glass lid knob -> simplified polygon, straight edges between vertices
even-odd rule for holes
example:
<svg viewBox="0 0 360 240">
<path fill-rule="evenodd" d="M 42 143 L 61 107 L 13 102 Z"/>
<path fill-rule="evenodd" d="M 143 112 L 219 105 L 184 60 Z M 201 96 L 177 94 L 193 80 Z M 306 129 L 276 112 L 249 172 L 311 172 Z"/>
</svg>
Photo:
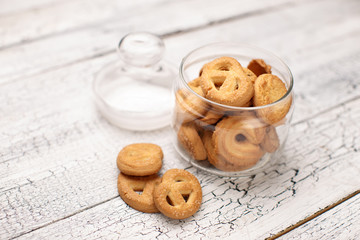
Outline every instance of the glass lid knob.
<svg viewBox="0 0 360 240">
<path fill-rule="evenodd" d="M 164 53 L 165 47 L 162 39 L 157 36 L 156 35 L 144 32 L 139 32 L 135 33 L 131 33 L 122 38 L 118 45 L 118 53 L 120 57 L 125 63 L 133 66 L 142 67 L 148 67 L 157 63 L 162 59 Z"/>
</svg>

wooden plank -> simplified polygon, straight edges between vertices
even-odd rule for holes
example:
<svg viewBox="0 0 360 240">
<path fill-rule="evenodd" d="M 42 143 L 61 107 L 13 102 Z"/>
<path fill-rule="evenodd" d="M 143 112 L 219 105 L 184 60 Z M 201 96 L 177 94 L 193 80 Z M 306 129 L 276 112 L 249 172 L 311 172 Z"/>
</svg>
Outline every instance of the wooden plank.
<svg viewBox="0 0 360 240">
<path fill-rule="evenodd" d="M 249 0 L 244 1 L 241 5 L 235 0 L 228 1 L 226 5 L 220 5 L 214 0 L 209 1 L 199 0 L 187 2 L 180 1 L 158 0 L 146 1 L 142 0 L 124 1 L 118 0 L 106 1 L 106 5 L 102 0 L 85 1 L 87 0 L 65 1 L 61 4 L 51 5 L 33 11 L 23 12 L 16 14 L 0 16 L 0 32 L 2 36 L 0 40 L 0 48 L 4 48 L 41 38 L 47 37 L 64 32 L 73 31 L 80 28 L 96 27 L 108 23 L 118 24 L 121 26 L 128 25 L 129 19 L 133 19 L 132 22 L 137 21 L 137 27 L 147 31 L 147 25 L 154 25 L 164 21 L 164 19 L 172 21 L 173 17 L 186 23 L 188 17 L 192 17 L 198 23 L 205 23 L 218 20 L 211 15 L 232 17 L 242 13 L 246 13 L 260 8 L 264 8 L 278 5 L 279 3 L 290 2 L 289 0 L 277 0 L 267 4 L 267 1 L 262 0 L 256 3 Z M 177 24 L 172 26 L 173 30 L 177 30 Z M 161 16 L 156 15 L 160 10 Z M 154 20 L 149 22 L 146 18 Z M 214 7 L 218 10 L 214 12 Z"/>
<path fill-rule="evenodd" d="M 3 85 L 1 91 L 1 102 L 5 104 L 0 107 L 1 119 L 1 162 L 1 189 L 2 193 L 0 204 L 6 204 L 5 211 L 0 213 L 1 226 L 5 226 L 5 231 L 0 227 L 0 234 L 14 236 L 47 224 L 86 209 L 116 196 L 116 188 L 112 178 L 117 176 L 113 163 L 114 156 L 120 147 L 132 141 L 150 140 L 154 138 L 165 139 L 157 142 L 165 148 L 170 147 L 167 130 L 157 132 L 158 136 L 150 136 L 145 133 L 139 135 L 116 129 L 110 126 L 91 109 L 86 108 L 91 105 L 89 84 L 93 73 L 97 71 L 101 65 L 110 60 L 114 56 L 109 56 L 69 67 L 30 78 L 25 81 L 19 81 Z M 304 107 L 316 102 L 317 98 L 329 96 L 336 97 L 337 101 L 343 101 L 347 99 L 348 82 L 353 83 L 354 88 L 350 93 L 350 97 L 356 97 L 357 76 L 355 72 L 346 73 L 358 63 L 358 50 L 349 55 L 349 45 L 359 42 L 356 34 L 343 40 L 325 44 L 320 50 L 314 45 L 295 58 L 301 63 L 306 65 L 305 59 L 319 58 L 324 59 L 325 55 L 317 55 L 325 49 L 329 52 L 333 52 L 335 56 L 321 63 L 321 67 L 313 66 L 307 75 L 305 70 L 298 66 L 299 80 L 304 82 L 298 93 L 307 96 L 307 90 L 304 86 L 312 86 L 311 82 L 318 78 L 306 79 L 318 71 L 318 77 L 330 65 L 332 69 L 337 69 L 345 81 L 340 81 L 331 77 L 335 73 L 328 71 L 324 78 L 329 79 L 330 83 L 336 82 L 335 86 L 340 86 L 340 92 L 330 86 L 325 93 L 313 91 L 314 95 L 302 103 Z M 176 162 L 179 158 L 169 148 L 168 153 Z M 79 153 L 77 149 L 91 149 L 90 152 Z M 64 193 L 64 196 L 56 195 L 46 196 L 53 192 Z M 180 167 L 187 167 L 186 163 L 174 163 Z M 89 175 L 96 175 L 95 179 L 87 179 Z M 126 140 L 121 139 L 128 134 L 132 135 Z M 329 108 L 327 104 L 322 106 L 322 110 Z M 312 109 L 314 114 L 318 113 L 318 108 Z M 104 159 L 109 159 L 104 168 Z M 105 148 L 108 152 L 99 154 Z M 104 169 L 110 176 L 99 170 Z M 202 40 L 201 35 L 193 35 Z M 69 196 L 70 191 L 77 194 Z M 316 83 L 314 89 L 322 83 Z M 339 47 L 346 50 L 337 51 Z M 14 227 L 8 227 L 9 222 Z M 87 109 L 79 112 L 78 109 Z M 19 117 L 23 120 L 17 121 Z M 343 65 L 348 66 L 343 69 Z"/>
<path fill-rule="evenodd" d="M 357 94 L 356 90 L 358 75 L 356 70 L 359 66 L 359 49 L 356 48 L 359 36 L 360 15 L 356 14 L 360 6 L 357 1 L 349 1 L 349 4 L 338 5 L 338 1 L 329 1 L 324 6 L 318 2 L 281 11 L 248 18 L 215 26 L 202 30 L 165 39 L 168 48 L 167 59 L 172 59 L 172 62 L 178 63 L 185 53 L 196 47 L 213 40 L 217 34 L 219 40 L 227 40 L 251 42 L 269 49 L 281 55 L 289 64 L 294 74 L 295 80 L 295 89 L 306 89 L 309 91 L 298 92 L 297 107 L 302 111 L 296 111 L 294 117 L 296 121 L 309 117 L 318 112 L 335 105 L 339 102 L 353 98 Z M 43 65 L 61 65 L 70 60 L 67 52 L 76 54 L 72 57 L 84 55 L 85 50 L 91 52 L 92 43 L 82 44 L 84 50 L 76 45 L 69 49 L 65 46 L 56 48 L 60 54 L 53 58 L 47 54 L 43 54 L 44 58 L 40 57 L 34 58 L 36 52 L 31 52 L 29 58 L 24 57 L 21 63 L 16 64 L 14 60 L 19 59 L 19 54 L 0 55 L 5 67 L 0 70 L 10 70 L 12 65 L 20 68 L 13 67 L 11 71 L 19 75 L 29 72 L 43 71 Z M 334 87 L 347 94 L 335 94 L 331 93 L 321 95 L 316 92 L 320 89 L 331 92 Z M 318 31 L 318 38 L 313 38 L 312 42 L 307 42 L 308 37 L 306 33 Z M 261 28 L 264 22 L 271 23 L 269 28 L 262 32 L 251 30 Z M 315 22 L 307 23 L 307 19 L 316 13 L 318 17 Z M 243 29 L 247 34 L 232 31 L 235 28 Z M 295 45 L 291 39 L 295 37 L 299 43 Z M 302 26 L 302 29 L 294 28 L 295 23 Z M 40 44 L 30 49 L 41 49 Z M 101 55 L 104 49 L 100 49 L 97 53 Z M 68 38 L 65 42 L 75 42 Z M 289 21 L 283 21 L 284 15 Z M 350 18 L 340 18 L 344 15 Z M 333 16 L 337 21 L 333 23 Z M 305 19 L 302 23 L 298 19 Z M 337 67 L 342 69 L 334 71 Z M 99 36 L 95 39 L 103 39 Z M 332 14 L 321 14 L 331 12 Z M 269 34 L 273 32 L 279 34 Z M 89 40 L 90 35 L 86 35 Z M 323 81 L 318 81 L 319 77 Z M 329 94 L 334 96 L 329 98 Z M 302 80 L 307 78 L 309 81 Z M 79 39 L 78 35 L 74 36 Z M 87 55 L 84 59 L 88 59 Z"/>
<path fill-rule="evenodd" d="M 360 135 L 352 133 L 360 128 L 360 98 L 320 115 L 313 119 L 297 124 L 292 127 L 284 153 L 277 163 L 250 179 L 230 179 L 207 175 L 192 168 L 187 169 L 198 177 L 203 189 L 203 203 L 199 212 L 189 219 L 181 221 L 168 219 L 160 214 L 144 214 L 129 208 L 116 194 L 116 176 L 118 171 L 115 165 L 115 149 L 107 144 L 124 138 L 125 134 L 108 139 L 91 140 L 92 144 L 87 144 L 89 151 L 80 154 L 71 167 L 65 167 L 51 176 L 11 190 L 2 196 L 1 202 L 4 202 L 7 216 L 1 219 L 9 234 L 17 225 L 8 226 L 10 221 L 22 225 L 26 224 L 25 219 L 37 220 L 37 229 L 21 236 L 21 239 L 55 238 L 64 239 L 133 238 L 151 239 L 156 238 L 184 238 L 188 237 L 199 238 L 227 238 L 262 239 L 270 236 L 292 225 L 340 199 L 347 194 L 359 189 L 360 185 L 358 161 L 360 154 Z M 178 158 L 171 149 L 161 138 L 168 138 L 169 134 L 165 132 L 156 138 L 165 149 L 165 163 L 162 172 L 173 167 L 187 167 Z M 41 228 L 41 221 L 52 213 L 56 211 L 57 217 L 52 224 L 47 223 Z M 69 216 L 61 217 L 65 208 L 75 208 L 77 204 L 80 209 Z M 84 207 L 95 198 L 99 202 L 91 207 Z M 84 143 L 76 143 L 77 147 L 84 147 Z M 46 192 L 57 192 L 61 194 L 50 195 Z M 87 156 L 96 153 L 96 159 Z M 72 158 L 72 151 L 68 151 L 69 157 Z M 95 147 L 101 143 L 103 147 Z M 20 232 L 9 236 L 16 236 Z M 106 194 L 109 198 L 103 198 Z M 113 154 L 108 152 L 114 150 Z"/>
<path fill-rule="evenodd" d="M 151 133 L 133 133 L 115 128 L 107 124 L 94 110 L 91 100 L 90 82 L 93 74 L 111 57 L 106 57 L 69 67 L 66 72 L 61 70 L 37 76 L 27 81 L 19 81 L 3 85 L 1 91 L 1 100 L 4 104 L 0 108 L 2 114 L 1 123 L 1 160 L 0 173 L 1 204 L 7 215 L 2 218 L 2 226 L 6 226 L 6 230 L 0 234 L 8 234 L 12 236 L 23 233 L 70 215 L 116 196 L 115 178 L 117 173 L 114 167 L 114 157 L 119 149 L 128 143 L 142 141 L 154 141 L 164 147 L 169 162 L 164 169 L 175 166 L 183 168 L 189 165 L 179 162 L 178 156 L 174 153 L 170 144 L 171 140 L 168 129 Z M 312 145 L 304 147 L 311 152 L 318 147 Z M 313 170 L 306 165 L 298 167 L 307 171 Z M 336 96 L 337 89 L 332 89 L 331 95 Z M 37 217 L 33 217 L 35 211 L 41 211 Z M 350 62 L 343 61 L 342 65 L 350 65 Z M 306 89 L 299 89 L 299 93 L 305 93 Z M 223 183 L 223 179 L 218 179 L 218 185 Z M 308 156 L 307 151 L 300 156 Z M 282 174 L 290 174 L 287 169 Z M 290 143 L 291 147 L 299 143 Z M 355 141 L 355 148 L 360 145 Z M 347 156 L 353 160 L 357 157 Z M 314 141 L 322 141 L 315 137 Z M 300 141 L 308 142 L 308 138 Z M 79 153 L 79 149 L 87 150 Z M 327 154 L 333 151 L 329 148 Z M 333 150 L 339 147 L 334 145 Z M 55 195 L 48 193 L 61 193 Z M 306 81 L 306 77 L 300 80 Z M 215 177 L 208 181 L 214 181 Z"/>
<path fill-rule="evenodd" d="M 335 106 L 339 103 L 353 98 L 359 95 L 358 87 L 359 83 L 359 77 L 356 70 L 360 65 L 360 49 L 358 43 L 360 39 L 360 1 L 349 1 L 344 5 L 340 5 L 338 1 L 327 1 L 327 3 L 321 2 L 316 2 L 312 4 L 299 6 L 293 9 L 288 8 L 281 11 L 231 22 L 196 31 L 196 38 L 191 32 L 178 36 L 167 38 L 165 42 L 169 49 L 176 49 L 181 41 L 181 48 L 185 53 L 197 47 L 212 42 L 214 38 L 218 41 L 235 41 L 253 44 L 272 51 L 285 60 L 294 75 L 296 99 L 296 110 L 294 114 L 294 121 L 300 121 L 326 109 Z M 168 52 L 168 58 L 179 62 L 183 55 L 180 51 Z M 344 14 L 352 17 L 343 18 Z M 234 29 L 242 29 L 242 31 L 234 31 Z M 267 23 L 266 28 L 263 23 Z"/>
<path fill-rule="evenodd" d="M 6 204 L 6 217 L 0 218 L 5 223 L 6 229 L 0 233 L 14 236 L 47 224 L 92 206 L 98 203 L 116 196 L 116 188 L 113 179 L 117 175 L 113 165 L 113 158 L 120 147 L 130 142 L 159 139 L 159 144 L 163 146 L 174 161 L 179 161 L 171 148 L 168 130 L 156 132 L 159 136 L 147 133 L 135 134 L 113 128 L 100 118 L 91 106 L 90 83 L 93 75 L 103 64 L 111 60 L 114 56 L 108 56 L 69 67 L 37 76 L 29 79 L 3 85 L 1 91 L 1 102 L 5 104 L 0 106 L 1 120 L 1 165 L 0 169 L 2 198 L 0 202 Z M 357 66 L 356 51 L 352 58 L 344 57 L 348 54 L 346 46 L 359 41 L 356 35 L 343 41 L 326 44 L 316 52 L 312 47 L 309 51 L 304 51 L 298 58 L 302 64 L 307 59 L 315 58 L 324 48 L 329 52 L 335 52 L 339 48 L 344 49 L 345 54 L 334 54 L 341 59 L 328 59 L 320 64 L 333 66 L 348 79 L 360 79 L 353 75 L 346 75 L 351 66 Z M 348 99 L 346 94 L 339 94 L 338 89 L 330 88 L 325 92 L 341 101 Z M 316 71 L 314 65 L 309 74 L 300 75 L 298 79 L 305 82 L 304 86 L 308 85 L 315 78 L 307 78 Z M 317 98 L 321 98 L 323 90 L 305 101 L 304 106 L 312 105 Z M 107 174 L 111 172 L 109 176 L 98 170 L 104 169 L 102 159 L 107 159 Z M 306 96 L 307 88 L 299 88 L 298 93 Z M 51 192 L 64 193 L 64 196 L 54 195 L 46 196 Z M 334 72 L 328 72 L 326 79 L 338 80 L 331 77 Z M 185 167 L 189 165 L 175 162 L 174 166 Z M 339 81 L 342 86 L 347 86 L 348 81 Z M 92 151 L 79 152 L 78 149 L 91 149 Z M 99 175 L 90 179 L 85 178 L 90 175 Z M 320 65 L 317 71 L 324 72 Z M 78 193 L 70 196 L 69 191 Z M 356 96 L 356 90 L 349 95 Z M 339 87 L 343 89 L 347 93 L 347 87 Z M 314 109 L 313 114 L 317 113 L 319 109 Z M 32 199 L 26 196 L 39 196 Z M 100 154 L 105 149 L 109 152 Z M 323 105 L 324 110 L 329 105 Z M 125 141 L 123 136 L 129 136 Z"/>
<path fill-rule="evenodd" d="M 289 0 L 264 1 L 264 0 L 255 2 L 250 0 L 241 3 L 236 0 L 227 1 L 227 5 L 220 8 L 217 0 L 206 1 L 202 0 L 195 1 L 173 1 L 156 5 L 142 4 L 146 7 L 140 8 L 138 2 L 134 2 L 132 8 L 128 7 L 119 11 L 115 19 L 89 26 L 40 39 L 36 41 L 5 49 L 0 52 L 0 83 L 46 71 L 113 52 L 120 38 L 132 31 L 149 31 L 161 35 L 196 28 L 229 18 L 245 16 L 262 13 L 264 11 L 275 11 L 289 5 Z M 68 12 L 64 21 L 51 21 L 52 17 L 46 16 L 49 27 L 41 22 L 41 29 L 33 33 L 28 33 L 32 29 L 26 26 L 26 31 L 18 30 L 25 27 L 26 21 L 21 21 L 21 24 L 16 32 L 5 32 L 0 40 L 5 42 L 7 38 L 18 38 L 25 34 L 33 34 L 38 37 L 49 32 L 44 33 L 40 31 L 56 31 L 56 26 L 62 23 L 58 28 L 65 27 L 65 21 L 75 25 L 78 21 L 66 18 Z M 112 4 L 96 7 L 96 1 L 87 2 L 92 11 L 101 11 L 101 14 L 91 14 L 97 17 L 90 20 L 94 21 L 104 15 L 110 9 L 102 9 L 106 6 L 112 10 Z M 86 16 L 92 12 L 85 7 L 80 13 L 76 10 L 72 10 L 78 15 L 85 14 Z M 61 12 L 61 9 L 56 8 L 52 11 Z M 50 11 L 47 15 L 55 15 Z M 0 33 L 2 27 L 0 19 Z M 13 20 L 18 22 L 18 17 Z M 85 21 L 87 17 L 82 17 Z M 101 0 L 98 5 L 102 4 Z"/>
<path fill-rule="evenodd" d="M 346 239 L 360 239 L 360 232 L 359 228 L 360 224 L 360 194 L 358 194 L 330 210 L 322 214 L 311 221 L 307 222 L 299 227 L 284 235 L 278 239 Z"/>
<path fill-rule="evenodd" d="M 8 15 L 21 12 L 29 11 L 37 9 L 42 8 L 48 5 L 56 4 L 59 2 L 70 1 L 68 0 L 62 0 L 64 1 L 56 0 L 34 0 L 30 1 L 22 0 L 4 0 L 0 1 L 0 16 L 4 15 Z"/>
<path fill-rule="evenodd" d="M 57 131 L 60 135 L 70 131 L 77 132 L 75 126 L 64 124 L 70 116 L 62 115 L 68 112 L 74 114 L 71 121 L 76 122 L 80 114 L 89 118 L 83 124 L 92 125 L 93 116 L 81 112 L 77 113 L 77 109 L 71 111 L 72 102 L 85 96 L 90 97 L 91 90 L 90 85 L 94 74 L 106 63 L 113 60 L 115 56 L 108 56 L 72 66 L 65 71 L 61 69 L 31 78 L 26 81 L 19 81 L 2 85 L 1 100 L 4 104 L 0 107 L 1 119 L 1 135 L 3 140 L 1 147 L 1 162 L 6 162 L 6 167 L 0 168 L 0 176 L 11 176 L 16 179 L 23 170 L 22 163 L 27 161 L 21 157 L 37 149 L 37 145 L 45 145 L 50 137 L 54 142 L 57 138 L 53 135 L 47 136 L 55 129 L 62 127 Z M 302 111 L 295 111 L 294 121 L 300 121 L 337 104 L 358 96 L 356 89 L 359 71 L 355 71 L 360 65 L 358 56 L 360 52 L 354 52 L 347 56 L 332 60 L 327 54 L 323 54 L 324 61 L 319 63 L 318 67 L 312 66 L 311 70 L 296 76 L 296 83 L 300 82 L 300 87 L 295 88 L 298 97 L 296 101 L 296 109 L 302 109 Z M 317 57 L 320 52 L 335 52 L 338 48 L 348 52 L 347 46 L 359 41 L 359 38 L 351 38 L 340 43 L 325 45 L 317 51 L 309 50 L 313 55 L 304 50 L 305 57 L 299 61 L 301 66 L 309 59 Z M 48 166 L 44 161 L 33 162 L 36 166 L 33 171 L 40 171 Z M 343 78 L 334 77 L 333 71 L 326 71 L 330 66 L 338 72 Z M 320 74 L 328 81 L 325 86 L 322 81 L 315 81 Z M 15 186 L 9 183 L 6 178 L 3 184 L 10 187 Z M 88 100 L 87 105 L 92 106 L 92 102 Z M 307 94 L 310 88 L 312 91 L 312 95 Z M 66 104 L 65 98 L 71 99 Z M 26 127 L 31 122 L 32 126 Z M 82 138 L 81 134 L 76 136 Z M 25 175 L 22 179 L 26 181 Z M 317 92 L 316 89 L 323 89 Z M 39 150 L 38 154 L 43 152 Z M 44 123 L 48 125 L 44 127 Z"/>
<path fill-rule="evenodd" d="M 12 14 L 0 16 L 0 32 L 2 36 L 0 40 L 0 49 L 18 45 L 26 42 L 30 42 L 36 39 L 48 37 L 54 34 L 58 34 L 62 32 L 71 31 L 75 29 L 96 24 L 101 24 L 110 20 L 115 21 L 119 14 L 125 18 L 134 14 L 141 14 L 138 10 L 145 6 L 149 7 L 147 10 L 151 7 L 155 7 L 158 3 L 165 2 L 161 0 L 143 1 L 145 0 L 123 1 L 117 0 L 107 1 L 95 0 L 92 1 L 80 0 L 75 1 L 63 1 L 56 4 L 49 4 L 39 8 L 23 12 L 19 12 Z"/>
</svg>

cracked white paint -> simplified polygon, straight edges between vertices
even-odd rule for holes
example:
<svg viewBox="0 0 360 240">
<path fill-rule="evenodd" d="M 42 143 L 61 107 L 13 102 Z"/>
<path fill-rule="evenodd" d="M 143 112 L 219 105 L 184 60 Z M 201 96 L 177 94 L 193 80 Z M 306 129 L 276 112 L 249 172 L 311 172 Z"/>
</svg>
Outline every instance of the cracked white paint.
<svg viewBox="0 0 360 240">
<path fill-rule="evenodd" d="M 290 232 L 279 239 L 348 239 L 360 239 L 359 225 L 360 227 L 360 194 L 357 195 L 338 205 L 332 209 L 324 213 L 310 221 L 295 229 Z"/>
<path fill-rule="evenodd" d="M 151 132 L 132 132 L 115 128 L 106 122 L 98 113 L 92 103 L 90 85 L 93 75 L 104 64 L 113 59 L 113 55 L 75 62 L 87 51 L 83 50 L 58 58 L 51 56 L 47 62 L 41 55 L 36 67 L 39 75 L 21 79 L 33 70 L 26 70 L 27 59 L 18 59 L 20 49 L 39 44 L 43 49 L 47 42 L 53 47 L 68 34 L 63 34 L 16 47 L 0 51 L 0 60 L 11 56 L 19 61 L 19 68 L 26 71 L 15 71 L 19 80 L 11 81 L 14 75 L 0 79 L 0 240 L 19 236 L 23 239 L 77 239 L 156 238 L 226 238 L 259 239 L 271 236 L 324 208 L 360 188 L 359 148 L 360 144 L 359 74 L 355 69 L 360 67 L 359 50 L 352 47 L 359 37 L 346 34 L 356 29 L 360 20 L 357 13 L 360 7 L 358 1 L 350 1 L 338 8 L 339 1 L 331 0 L 329 5 L 322 1 L 313 1 L 302 4 L 284 7 L 277 11 L 246 17 L 176 36 L 167 39 L 171 50 L 177 48 L 176 53 L 169 58 L 176 60 L 187 47 L 203 44 L 206 37 L 221 34 L 229 40 L 238 40 L 240 33 L 231 33 L 235 26 L 242 26 L 250 31 L 248 39 L 265 34 L 267 30 L 279 31 L 279 36 L 272 36 L 268 39 L 260 38 L 254 42 L 283 52 L 291 62 L 295 75 L 296 104 L 295 121 L 282 157 L 265 171 L 250 178 L 229 179 L 208 175 L 191 167 L 176 154 L 171 144 L 171 130 L 167 128 Z M 115 162 L 116 155 L 123 146 L 135 142 L 154 142 L 163 148 L 165 156 L 161 173 L 175 167 L 187 169 L 198 177 L 203 188 L 203 203 L 198 213 L 186 220 L 171 220 L 159 214 L 144 214 L 131 209 L 118 197 L 116 182 L 118 172 Z M 305 41 L 304 34 L 315 27 L 326 33 L 333 29 L 326 42 L 322 36 L 317 36 L 313 43 L 294 50 L 291 41 L 285 44 L 282 40 L 297 36 Z M 334 224 L 325 217 L 322 220 L 299 228 L 300 237 L 306 239 L 307 228 L 315 232 L 323 226 L 341 230 L 341 225 Z M 311 12 L 335 12 L 318 17 L 318 21 L 300 27 L 302 18 L 292 17 L 291 13 L 299 13 L 301 17 Z M 277 25 L 256 34 L 249 29 L 261 29 L 264 21 Z M 357 236 L 356 230 L 342 232 L 340 236 Z M 346 20 L 338 19 L 337 24 L 327 25 L 332 21 L 347 12 Z M 60 66 L 74 60 L 74 64 L 47 71 L 54 66 Z M 350 201 L 350 205 L 345 205 L 345 212 L 350 207 L 358 205 L 358 201 Z M 11 65 L 2 65 L 1 71 L 11 71 Z M 84 44 L 86 49 L 96 46 L 94 41 Z M 30 51 L 29 56 L 36 59 L 37 51 Z M 82 33 L 89 34 L 94 30 L 83 28 Z M 68 33 L 69 39 L 77 36 L 78 32 Z M 281 22 L 281 16 L 286 16 L 288 23 Z M 214 15 L 214 19 L 222 19 L 225 15 Z M 337 219 L 349 219 L 336 213 Z M 298 25 L 298 29 L 288 29 L 292 25 Z M 337 34 L 345 34 L 342 42 Z M 70 43 L 68 51 L 77 44 Z M 321 43 L 321 47 L 314 49 L 314 45 Z M 357 215 L 351 215 L 357 224 Z M 64 50 L 56 47 L 55 52 Z M 201 19 L 193 24 L 201 24 Z M 297 38 L 300 47 L 302 42 Z"/>
</svg>

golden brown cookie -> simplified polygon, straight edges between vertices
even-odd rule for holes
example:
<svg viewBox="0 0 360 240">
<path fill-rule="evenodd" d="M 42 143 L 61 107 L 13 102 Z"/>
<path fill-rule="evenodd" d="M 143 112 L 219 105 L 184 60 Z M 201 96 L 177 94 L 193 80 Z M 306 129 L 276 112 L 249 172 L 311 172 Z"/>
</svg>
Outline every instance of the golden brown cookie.
<svg viewBox="0 0 360 240">
<path fill-rule="evenodd" d="M 197 78 L 189 82 L 188 83 L 189 87 L 195 92 L 199 95 L 203 97 L 204 97 L 204 94 L 200 85 L 200 77 Z"/>
<path fill-rule="evenodd" d="M 205 148 L 207 152 L 207 158 L 210 163 L 215 167 L 220 170 L 230 172 L 239 171 L 243 169 L 243 166 L 239 166 L 232 164 L 219 154 L 215 153 L 215 149 L 212 138 L 213 132 L 211 131 L 205 131 L 202 138 Z"/>
<path fill-rule="evenodd" d="M 256 79 L 255 84 L 255 91 L 253 99 L 254 106 L 262 106 L 270 104 L 275 102 L 283 97 L 287 93 L 287 89 L 284 83 L 277 76 L 270 74 L 262 74 Z M 271 125 L 276 123 L 285 117 L 289 110 L 291 106 L 291 97 L 290 97 L 272 106 L 267 107 L 262 109 L 258 111 L 259 116 L 263 119 L 263 121 Z"/>
<path fill-rule="evenodd" d="M 177 134 L 178 140 L 183 147 L 194 159 L 199 160 L 205 160 L 206 158 L 206 151 L 204 147 L 195 125 L 193 122 L 188 123 L 182 124 Z"/>
<path fill-rule="evenodd" d="M 248 64 L 247 68 L 253 72 L 256 76 L 259 76 L 263 74 L 270 73 L 271 73 L 271 66 L 267 65 L 263 59 L 254 59 Z"/>
<path fill-rule="evenodd" d="M 177 121 L 180 122 L 185 123 L 204 116 L 208 108 L 206 102 L 199 97 L 194 94 L 187 89 L 184 88 L 177 91 L 175 96 L 176 102 L 175 108 Z M 199 80 L 196 79 L 189 83 L 190 88 L 200 96 L 204 96 L 201 88 L 198 84 Z"/>
<path fill-rule="evenodd" d="M 143 177 L 138 177 L 130 176 L 120 173 L 118 177 L 117 185 L 119 194 L 122 199 L 131 207 L 139 211 L 148 213 L 159 212 L 155 205 L 153 195 L 154 189 L 156 184 L 160 183 L 161 179 L 158 175 L 154 175 Z M 136 193 L 141 191 L 141 194 Z"/>
<path fill-rule="evenodd" d="M 243 106 L 249 102 L 253 96 L 254 92 L 253 85 L 250 78 L 247 75 L 240 64 L 236 59 L 229 57 L 222 57 L 216 59 L 211 62 L 204 65 L 200 79 L 200 85 L 204 93 L 206 98 L 215 102 L 231 106 Z"/>
<path fill-rule="evenodd" d="M 222 156 L 230 163 L 237 166 L 241 166 L 243 170 L 254 166 L 263 155 L 264 153 L 260 146 L 256 143 L 262 142 L 265 134 L 265 128 L 257 126 L 255 125 L 259 123 L 255 117 L 250 119 L 248 117 L 240 116 L 232 116 L 230 117 L 226 117 L 217 124 L 213 136 L 213 140 L 215 149 L 215 153 Z"/>
<path fill-rule="evenodd" d="M 229 116 L 223 119 L 217 124 L 216 128 L 219 132 L 222 129 L 231 131 L 236 135 L 234 135 L 237 139 L 244 138 L 248 141 L 253 144 L 259 144 L 263 141 L 266 131 L 266 125 L 259 120 L 253 113 L 248 112 L 244 112 L 242 115 Z"/>
<path fill-rule="evenodd" d="M 252 107 L 253 105 L 253 101 L 251 98 L 250 101 L 243 106 L 241 107 Z"/>
<path fill-rule="evenodd" d="M 252 83 L 253 84 L 254 84 L 257 77 L 252 71 L 247 68 L 243 68 L 243 69 L 245 73 L 251 81 Z"/>
<path fill-rule="evenodd" d="M 169 217 L 175 219 L 184 219 L 189 217 L 196 213 L 200 207 L 202 200 L 202 191 L 201 186 L 199 182 L 196 177 L 187 171 L 182 169 L 170 169 L 164 174 L 162 178 L 161 183 L 156 186 L 154 192 L 154 201 L 156 206 L 160 211 L 160 212 Z"/>
<path fill-rule="evenodd" d="M 194 120 L 195 123 L 200 127 L 206 127 L 206 126 L 215 124 L 223 117 L 224 113 L 213 109 L 210 109 L 202 118 Z"/>
<path fill-rule="evenodd" d="M 277 135 L 275 127 L 271 126 L 268 126 L 266 129 L 266 134 L 263 140 L 260 145 L 264 151 L 271 153 L 275 152 L 278 148 L 280 144 L 279 141 L 278 135 Z"/>
<path fill-rule="evenodd" d="M 136 144 L 131 144 L 123 148 L 119 153 L 117 159 L 117 165 L 120 171 L 125 174 L 133 176 L 144 176 L 151 175 L 157 173 L 161 169 L 162 165 L 163 153 L 161 148 L 157 145 L 149 143 L 134 143 Z"/>
</svg>

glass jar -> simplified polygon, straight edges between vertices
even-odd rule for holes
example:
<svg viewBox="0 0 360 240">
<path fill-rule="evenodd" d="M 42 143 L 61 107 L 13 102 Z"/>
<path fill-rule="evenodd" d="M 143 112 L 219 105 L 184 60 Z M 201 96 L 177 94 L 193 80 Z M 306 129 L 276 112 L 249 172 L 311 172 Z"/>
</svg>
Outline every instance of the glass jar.
<svg viewBox="0 0 360 240">
<path fill-rule="evenodd" d="M 175 105 L 172 114 L 172 124 L 174 145 L 178 153 L 186 160 L 194 166 L 205 171 L 216 175 L 233 177 L 253 175 L 259 171 L 268 163 L 276 160 L 283 147 L 287 137 L 294 108 L 293 97 L 293 77 L 289 68 L 280 58 L 265 50 L 250 45 L 234 43 L 215 43 L 198 48 L 188 54 L 182 61 L 180 67 L 180 75 L 174 83 Z M 263 59 L 267 65 L 271 66 L 271 74 L 277 76 L 283 83 L 285 93 L 281 98 L 269 104 L 253 106 L 254 97 L 250 96 L 250 103 L 242 103 L 241 107 L 215 100 L 204 93 L 204 82 L 200 79 L 208 78 L 208 73 L 205 78 L 203 71 L 211 72 L 208 65 L 205 69 L 204 65 L 220 57 L 230 57 L 236 59 L 241 65 L 245 73 L 249 76 L 254 74 L 247 71 L 246 67 L 252 59 Z M 216 76 L 212 86 L 219 90 L 229 74 L 222 78 Z M 255 77 L 252 81 L 253 87 L 255 81 L 260 78 Z M 253 94 L 250 89 L 246 94 Z M 224 72 L 230 69 L 219 69 Z M 244 88 L 240 84 L 239 88 Z"/>
</svg>

